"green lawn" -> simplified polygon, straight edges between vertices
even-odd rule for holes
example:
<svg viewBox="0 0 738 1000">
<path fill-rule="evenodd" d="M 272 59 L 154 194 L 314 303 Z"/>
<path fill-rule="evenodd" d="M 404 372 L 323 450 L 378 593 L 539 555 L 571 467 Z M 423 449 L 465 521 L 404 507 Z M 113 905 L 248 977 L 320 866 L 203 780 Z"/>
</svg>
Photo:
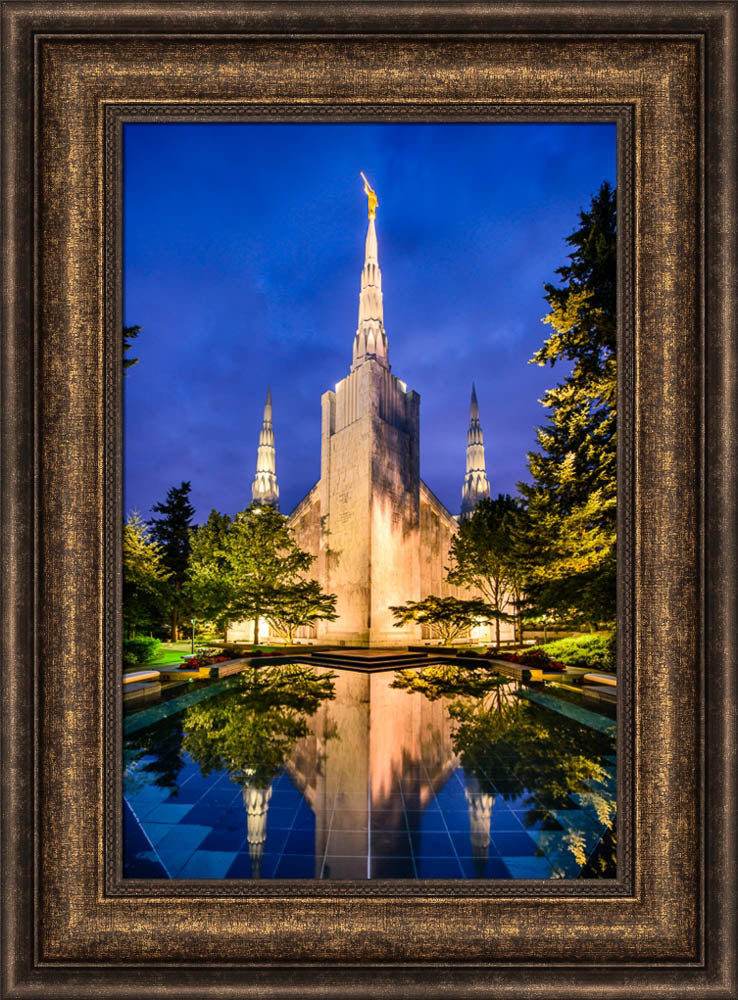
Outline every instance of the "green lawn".
<svg viewBox="0 0 738 1000">
<path fill-rule="evenodd" d="M 145 665 L 146 666 L 155 668 L 157 666 L 181 662 L 184 656 L 190 654 L 191 650 L 191 643 L 173 643 L 171 644 L 162 644 L 158 654 L 154 659 Z"/>
<path fill-rule="evenodd" d="M 135 668 L 131 667 L 125 669 L 139 669 L 139 667 L 146 667 L 154 669 L 159 666 L 165 666 L 180 662 L 187 656 L 191 654 L 191 642 L 179 642 L 175 643 L 162 643 L 158 655 L 152 660 Z M 248 647 L 244 649 L 244 655 L 253 650 L 265 651 L 263 652 L 278 650 L 278 647 L 260 645 L 256 647 Z M 202 645 L 198 640 L 195 647 Z"/>
</svg>

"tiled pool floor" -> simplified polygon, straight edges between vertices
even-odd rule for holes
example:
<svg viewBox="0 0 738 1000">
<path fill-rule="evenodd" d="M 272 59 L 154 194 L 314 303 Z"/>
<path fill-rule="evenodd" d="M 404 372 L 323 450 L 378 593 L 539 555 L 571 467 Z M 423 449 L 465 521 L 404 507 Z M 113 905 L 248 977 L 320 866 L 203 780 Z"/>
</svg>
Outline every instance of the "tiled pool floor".
<svg viewBox="0 0 738 1000">
<path fill-rule="evenodd" d="M 438 753 L 438 735 L 432 749 L 412 756 L 404 746 L 402 768 L 372 774 L 373 756 L 357 752 L 355 768 L 333 749 L 318 755 L 313 774 L 297 754 L 262 788 L 220 770 L 203 777 L 200 767 L 181 746 L 182 720 L 172 716 L 136 732 L 136 743 L 127 745 L 124 787 L 124 876 L 146 878 L 308 878 L 429 878 L 542 879 L 578 876 L 612 820 L 616 782 L 616 760 L 610 736 L 588 729 L 601 751 L 599 776 L 582 781 L 577 790 L 553 799 L 547 791 L 523 786 L 512 753 L 495 744 L 465 753 L 463 763 L 456 752 Z M 525 707 L 548 724 L 574 725 L 547 705 Z M 536 760 L 526 762 L 526 774 L 536 771 Z"/>
<path fill-rule="evenodd" d="M 491 797 L 489 843 L 473 843 L 465 772 L 460 767 L 422 809 L 417 808 L 417 785 L 399 783 L 389 799 L 390 809 L 373 811 L 367 830 L 365 812 L 342 809 L 335 801 L 326 830 L 316 830 L 315 815 L 286 773 L 273 781 L 265 844 L 258 853 L 258 875 L 263 878 L 466 878 L 544 878 L 576 875 L 580 867 L 567 847 L 571 832 L 582 837 L 587 855 L 598 844 L 604 829 L 591 805 L 573 801 L 544 820 L 535 819 L 534 797 L 522 791 L 506 801 L 501 792 Z M 254 877 L 254 851 L 249 851 L 246 810 L 241 790 L 223 775 L 202 779 L 197 772 L 187 777 L 177 795 L 151 785 L 126 796 L 125 838 L 130 847 L 124 870 L 127 877 L 230 878 Z M 614 759 L 608 769 L 608 787 L 614 792 Z"/>
</svg>

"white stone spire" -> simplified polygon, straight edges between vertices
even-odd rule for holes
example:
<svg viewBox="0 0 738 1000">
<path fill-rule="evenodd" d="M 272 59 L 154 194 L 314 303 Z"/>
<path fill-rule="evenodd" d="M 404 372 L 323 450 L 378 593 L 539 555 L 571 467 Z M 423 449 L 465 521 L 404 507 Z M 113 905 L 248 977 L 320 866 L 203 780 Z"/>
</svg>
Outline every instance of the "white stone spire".
<svg viewBox="0 0 738 1000">
<path fill-rule="evenodd" d="M 354 338 L 352 371 L 368 360 L 375 360 L 389 371 L 387 338 L 383 323 L 383 308 L 381 282 L 381 273 L 378 263 L 378 249 L 375 225 L 375 214 L 377 203 L 376 195 L 364 177 L 365 191 L 369 200 L 369 220 L 365 246 L 365 262 L 361 277 L 361 285 L 357 331 Z"/>
<path fill-rule="evenodd" d="M 269 387 L 267 394 L 264 410 L 263 421 L 259 437 L 256 474 L 252 486 L 252 502 L 272 506 L 278 510 L 279 491 L 277 482 L 275 462 L 275 454 L 271 392 Z"/>
<path fill-rule="evenodd" d="M 479 500 L 490 498 L 490 486 L 486 473 L 483 433 L 480 425 L 478 404 L 474 384 L 472 388 L 470 408 L 470 423 L 467 435 L 466 466 L 466 473 L 462 490 L 462 500 L 461 515 L 462 519 L 470 517 Z"/>
<path fill-rule="evenodd" d="M 243 799 L 247 815 L 247 835 L 248 851 L 251 863 L 251 877 L 255 879 L 260 877 L 266 837 L 267 814 L 272 792 L 271 784 L 266 788 L 251 785 L 247 783 L 242 788 Z"/>
<path fill-rule="evenodd" d="M 477 777 L 472 774 L 467 774 L 465 781 L 465 796 L 468 807 L 470 826 L 470 837 L 472 856 L 474 860 L 474 866 L 478 877 L 482 877 L 488 862 L 491 839 L 491 820 L 495 799 L 494 794 L 483 790 Z"/>
</svg>

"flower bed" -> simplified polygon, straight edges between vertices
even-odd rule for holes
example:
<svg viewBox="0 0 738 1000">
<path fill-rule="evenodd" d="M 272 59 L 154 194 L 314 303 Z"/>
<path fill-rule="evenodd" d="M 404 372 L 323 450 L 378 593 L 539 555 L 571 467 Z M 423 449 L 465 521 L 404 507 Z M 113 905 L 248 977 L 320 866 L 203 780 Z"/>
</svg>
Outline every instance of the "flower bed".
<svg viewBox="0 0 738 1000">
<path fill-rule="evenodd" d="M 182 668 L 189 671 L 195 671 L 202 668 L 229 661 L 234 658 L 217 650 L 201 650 L 196 655 L 185 658 Z"/>
<path fill-rule="evenodd" d="M 214 650 L 202 650 L 195 655 L 185 657 L 184 661 L 178 669 L 184 671 L 195 672 L 208 667 L 237 660 L 246 660 L 257 658 L 279 657 L 285 655 L 283 650 L 264 651 L 260 650 L 251 651 L 243 650 L 233 655 L 229 649 L 228 653 L 216 649 Z"/>
<path fill-rule="evenodd" d="M 550 672 L 565 672 L 566 668 L 565 664 L 560 661 L 553 659 L 540 649 L 526 650 L 520 653 L 510 652 L 498 652 L 490 647 L 487 655 L 492 655 L 496 659 Z"/>
</svg>

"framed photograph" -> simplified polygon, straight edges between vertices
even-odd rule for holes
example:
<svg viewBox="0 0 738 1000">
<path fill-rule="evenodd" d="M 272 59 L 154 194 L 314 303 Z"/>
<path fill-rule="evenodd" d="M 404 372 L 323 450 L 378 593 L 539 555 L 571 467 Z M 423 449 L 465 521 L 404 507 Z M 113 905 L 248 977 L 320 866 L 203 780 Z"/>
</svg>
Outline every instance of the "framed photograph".
<svg viewBox="0 0 738 1000">
<path fill-rule="evenodd" d="M 617 262 L 616 124 L 596 122 L 180 123 L 177 118 L 122 124 L 123 178 L 123 498 L 123 815 L 117 818 L 125 877 L 243 883 L 297 878 L 347 880 L 441 880 L 615 879 L 617 752 L 615 625 Z M 554 278 L 556 258 L 575 269 L 560 292 L 518 264 L 534 240 L 540 267 Z M 550 323 L 568 322 L 589 288 L 570 348 L 540 325 L 540 307 L 548 295 Z M 528 363 L 541 349 L 575 365 L 549 396 L 550 366 Z M 383 201 L 355 162 L 367 158 Z M 295 174 L 295 161 L 313 164 L 309 176 Z M 355 289 L 347 281 L 353 248 Z M 552 418 L 535 438 L 546 408 Z"/>
<path fill-rule="evenodd" d="M 734 781 L 735 453 L 735 4 L 421 5 L 354 4 L 84 5 L 3 3 L 3 339 L 3 997 L 184 996 L 736 996 Z"/>
</svg>

